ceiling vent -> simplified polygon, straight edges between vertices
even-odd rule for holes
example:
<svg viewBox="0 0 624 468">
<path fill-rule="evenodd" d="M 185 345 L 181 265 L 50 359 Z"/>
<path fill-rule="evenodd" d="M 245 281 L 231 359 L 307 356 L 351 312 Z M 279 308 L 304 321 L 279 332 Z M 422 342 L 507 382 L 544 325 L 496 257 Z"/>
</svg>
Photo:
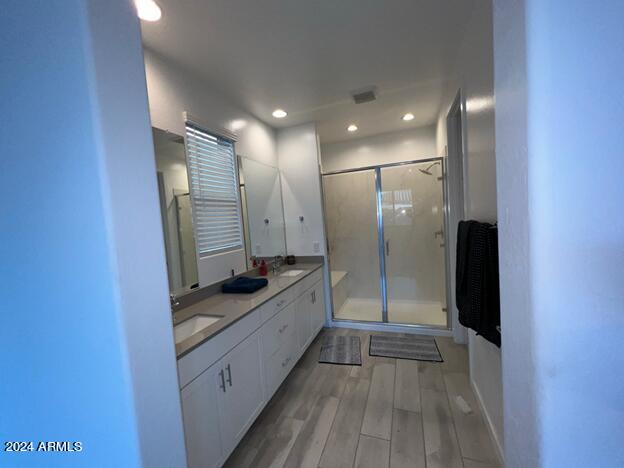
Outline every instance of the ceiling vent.
<svg viewBox="0 0 624 468">
<path fill-rule="evenodd" d="M 371 86 L 366 88 L 355 91 L 354 90 L 351 94 L 354 100 L 355 104 L 360 104 L 370 102 L 376 100 L 376 88 L 373 86 Z"/>
</svg>

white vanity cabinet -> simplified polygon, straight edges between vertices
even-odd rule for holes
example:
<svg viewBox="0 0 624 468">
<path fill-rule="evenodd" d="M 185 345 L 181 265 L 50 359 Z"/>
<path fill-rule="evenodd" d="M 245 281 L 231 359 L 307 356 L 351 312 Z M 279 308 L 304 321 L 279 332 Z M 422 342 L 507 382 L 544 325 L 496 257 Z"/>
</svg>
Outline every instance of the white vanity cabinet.
<svg viewBox="0 0 624 468">
<path fill-rule="evenodd" d="M 299 348 L 301 352 L 305 351 L 325 322 L 325 311 L 323 289 L 322 281 L 319 281 L 310 288 L 306 290 L 302 296 L 296 301 L 295 308 L 297 335 L 297 340 Z"/>
<path fill-rule="evenodd" d="M 312 334 L 310 342 L 312 341 L 324 325 L 326 320 L 325 303 L 325 298 L 322 278 L 312 287 L 312 296 L 311 301 L 312 301 L 310 314 L 311 320 Z"/>
<path fill-rule="evenodd" d="M 225 456 L 235 447 L 265 405 L 264 390 L 262 382 L 259 333 L 257 332 L 247 338 L 181 390 L 182 409 L 184 422 L 189 467 L 219 467 L 224 461 Z"/>
<path fill-rule="evenodd" d="M 297 347 L 299 352 L 303 352 L 305 349 L 307 341 L 311 334 L 311 320 L 310 316 L 311 300 L 312 295 L 311 291 L 306 291 L 303 296 L 298 298 L 295 304 L 295 314 L 297 337 Z"/>
<path fill-rule="evenodd" d="M 274 297 L 178 360 L 178 367 L 188 462 L 190 468 L 219 467 L 223 464 L 324 324 L 325 318 L 322 271 L 318 269 Z"/>
<path fill-rule="evenodd" d="M 297 345 L 295 322 L 295 303 L 291 303 L 279 312 L 263 325 L 261 330 L 265 385 L 265 391 L 268 399 L 273 395 L 281 383 L 288 374 L 298 358 L 299 349 Z"/>
<path fill-rule="evenodd" d="M 216 363 L 181 390 L 182 411 L 184 423 L 188 466 L 210 468 L 219 467 L 223 461 L 224 455 L 220 426 L 220 417 L 217 398 L 218 394 L 217 380 L 219 369 Z"/>
<path fill-rule="evenodd" d="M 265 403 L 261 369 L 262 365 L 260 350 L 259 332 L 256 332 L 229 352 L 219 363 L 221 368 L 219 378 L 220 392 L 218 393 L 221 431 L 225 453 L 229 453 L 235 447 L 262 409 Z"/>
</svg>

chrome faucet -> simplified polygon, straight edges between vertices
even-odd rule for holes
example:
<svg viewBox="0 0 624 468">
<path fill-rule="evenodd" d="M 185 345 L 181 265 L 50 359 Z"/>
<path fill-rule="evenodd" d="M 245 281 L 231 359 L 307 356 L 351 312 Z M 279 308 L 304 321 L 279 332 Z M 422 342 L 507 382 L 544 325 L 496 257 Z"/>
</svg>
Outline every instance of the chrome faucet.
<svg viewBox="0 0 624 468">
<path fill-rule="evenodd" d="M 172 308 L 174 308 L 180 305 L 180 303 L 178 299 L 175 294 L 172 293 L 169 295 L 170 299 L 170 304 Z"/>
<path fill-rule="evenodd" d="M 273 274 L 275 274 L 279 272 L 283 264 L 283 257 L 280 255 L 278 255 L 274 257 L 272 266 L 272 270 Z"/>
</svg>

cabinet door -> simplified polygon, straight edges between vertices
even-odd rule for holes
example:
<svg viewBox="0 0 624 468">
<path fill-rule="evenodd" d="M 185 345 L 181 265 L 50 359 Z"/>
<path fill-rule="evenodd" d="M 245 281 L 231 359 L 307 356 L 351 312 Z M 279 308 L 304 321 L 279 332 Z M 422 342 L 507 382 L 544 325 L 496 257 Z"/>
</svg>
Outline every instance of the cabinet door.
<svg viewBox="0 0 624 468">
<path fill-rule="evenodd" d="M 264 396 L 261 367 L 260 333 L 257 331 L 242 342 L 222 358 L 218 364 L 223 373 L 225 384 L 225 389 L 219 392 L 219 404 L 221 428 L 224 449 L 227 454 L 239 441 L 261 410 L 264 403 Z"/>
<path fill-rule="evenodd" d="M 312 338 L 314 337 L 323 326 L 325 322 L 325 309 L 324 292 L 323 283 L 321 280 L 313 287 L 312 292 L 311 318 Z"/>
<path fill-rule="evenodd" d="M 220 466 L 223 456 L 222 443 L 220 433 L 220 418 L 217 401 L 217 388 L 216 381 L 218 366 L 214 365 L 181 390 L 181 395 L 188 464 L 189 468 L 210 468 Z"/>
<path fill-rule="evenodd" d="M 304 294 L 297 299 L 295 306 L 297 337 L 297 342 L 300 352 L 303 351 L 307 344 L 311 334 L 311 321 L 310 316 L 312 301 L 312 295 L 311 290 L 307 290 Z"/>
</svg>

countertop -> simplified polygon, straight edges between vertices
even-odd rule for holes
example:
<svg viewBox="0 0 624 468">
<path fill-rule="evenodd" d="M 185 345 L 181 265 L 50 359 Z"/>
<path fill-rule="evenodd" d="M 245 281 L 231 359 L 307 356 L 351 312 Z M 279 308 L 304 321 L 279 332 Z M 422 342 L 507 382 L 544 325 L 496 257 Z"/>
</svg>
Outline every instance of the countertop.
<svg viewBox="0 0 624 468">
<path fill-rule="evenodd" d="M 322 263 L 298 263 L 294 265 L 284 265 L 278 274 L 274 276 L 270 271 L 267 277 L 269 285 L 251 294 L 231 294 L 217 293 L 197 303 L 173 313 L 173 322 L 175 326 L 196 315 L 203 314 L 223 317 L 216 322 L 197 332 L 175 345 L 177 358 L 180 358 L 241 319 L 251 312 L 283 291 L 306 277 L 313 272 L 322 267 Z M 278 276 L 283 272 L 294 269 L 306 271 L 294 277 Z"/>
</svg>

